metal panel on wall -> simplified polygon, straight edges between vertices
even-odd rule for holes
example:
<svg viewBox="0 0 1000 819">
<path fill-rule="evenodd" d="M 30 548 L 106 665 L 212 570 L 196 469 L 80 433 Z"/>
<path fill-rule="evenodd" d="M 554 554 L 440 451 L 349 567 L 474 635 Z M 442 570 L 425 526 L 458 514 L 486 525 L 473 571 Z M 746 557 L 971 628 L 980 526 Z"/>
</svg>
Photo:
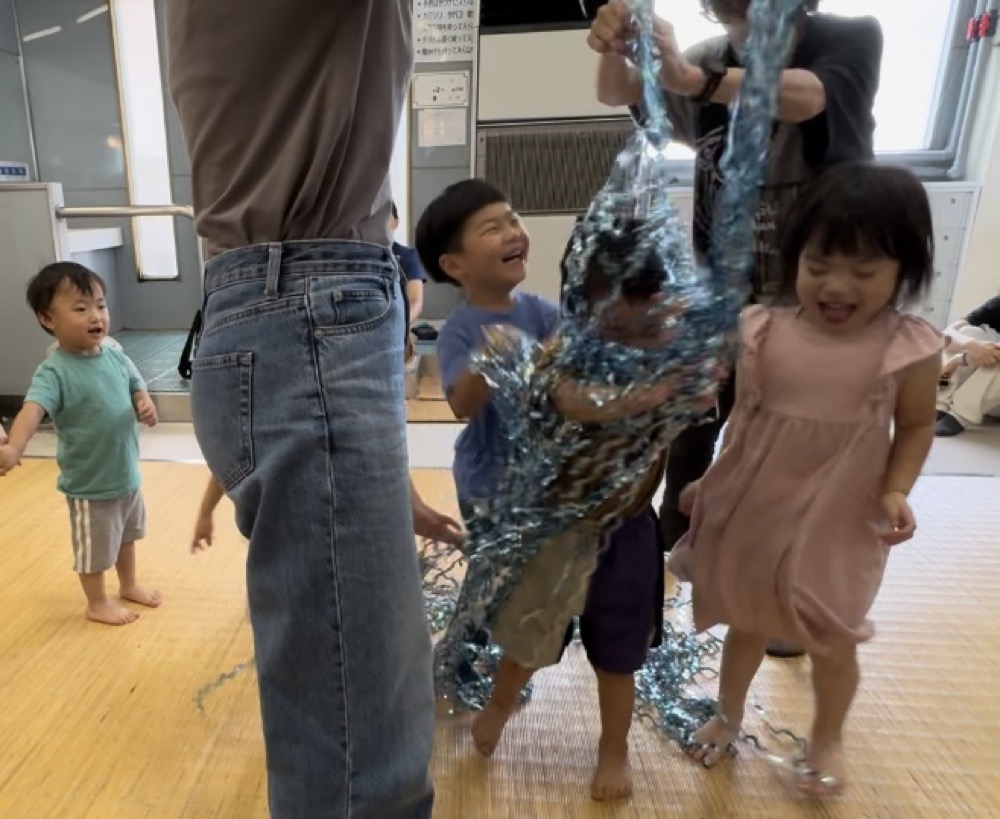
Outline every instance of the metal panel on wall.
<svg viewBox="0 0 1000 819">
<path fill-rule="evenodd" d="M 9 297 L 0 298 L 0 350 L 4 356 L 0 371 L 0 400 L 24 396 L 36 367 L 41 362 L 52 339 L 42 329 L 24 301 L 23 295 L 29 279 L 48 263 L 69 260 L 69 242 L 66 224 L 55 218 L 55 209 L 63 204 L 61 188 L 57 185 L 30 184 L 26 185 L 0 185 L 0 244 L 4 249 L 4 291 Z"/>
<path fill-rule="evenodd" d="M 476 173 L 508 193 L 515 208 L 523 214 L 577 212 L 585 210 L 598 190 L 603 186 L 618 154 L 635 131 L 631 120 L 620 119 L 615 121 L 580 123 L 544 123 L 502 126 L 480 127 L 477 138 Z"/>
<path fill-rule="evenodd" d="M 16 20 L 14 12 L 13 0 L 0 0 L 0 51 L 16 54 L 20 52 L 17 30 Z"/>
<path fill-rule="evenodd" d="M 410 93 L 410 184 L 408 209 L 411 241 L 413 228 L 426 206 L 450 184 L 471 177 L 473 169 L 479 14 L 479 0 L 460 0 L 446 7 L 422 0 L 415 0 L 413 8 L 415 65 L 412 90 L 431 88 L 431 93 Z M 457 301 L 457 291 L 451 286 L 428 282 L 425 288 L 424 317 L 432 320 L 446 317 Z M 434 75 L 439 75 L 441 94 L 434 94 Z"/>
<path fill-rule="evenodd" d="M 0 113 L 0 162 L 24 162 L 30 169 L 34 166 L 28 113 L 24 91 L 20 56 L 6 51 L 0 51 Z"/>
</svg>

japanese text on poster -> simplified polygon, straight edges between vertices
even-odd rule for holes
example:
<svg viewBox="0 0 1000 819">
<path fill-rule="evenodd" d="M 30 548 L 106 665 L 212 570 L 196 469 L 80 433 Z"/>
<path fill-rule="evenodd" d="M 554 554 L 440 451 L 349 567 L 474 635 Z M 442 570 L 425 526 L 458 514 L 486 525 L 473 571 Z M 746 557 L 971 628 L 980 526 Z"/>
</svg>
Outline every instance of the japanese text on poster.
<svg viewBox="0 0 1000 819">
<path fill-rule="evenodd" d="M 415 0 L 413 8 L 414 54 L 416 63 L 467 62 L 474 60 L 478 22 L 478 0 Z"/>
</svg>

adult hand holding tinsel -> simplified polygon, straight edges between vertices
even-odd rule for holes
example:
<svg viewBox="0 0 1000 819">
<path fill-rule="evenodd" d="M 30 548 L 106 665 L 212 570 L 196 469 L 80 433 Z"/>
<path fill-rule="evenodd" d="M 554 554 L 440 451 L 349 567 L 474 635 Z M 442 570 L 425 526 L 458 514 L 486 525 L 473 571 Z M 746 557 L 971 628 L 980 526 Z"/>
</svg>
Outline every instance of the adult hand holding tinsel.
<svg viewBox="0 0 1000 819">
<path fill-rule="evenodd" d="M 674 93 L 686 96 L 696 96 L 705 82 L 704 74 L 688 60 L 679 47 L 673 24 L 657 16 L 653 21 L 652 38 L 659 52 L 661 63 L 660 81 L 663 88 Z M 611 53 L 630 56 L 637 32 L 633 10 L 627 0 L 611 0 L 599 9 L 588 36 L 588 46 L 598 53 Z"/>
</svg>

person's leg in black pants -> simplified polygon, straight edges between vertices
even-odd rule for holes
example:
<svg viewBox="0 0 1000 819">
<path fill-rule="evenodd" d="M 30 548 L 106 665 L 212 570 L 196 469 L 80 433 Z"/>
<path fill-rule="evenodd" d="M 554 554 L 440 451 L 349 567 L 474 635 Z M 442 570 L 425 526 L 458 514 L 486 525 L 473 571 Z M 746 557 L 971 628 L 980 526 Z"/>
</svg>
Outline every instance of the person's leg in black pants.
<svg viewBox="0 0 1000 819">
<path fill-rule="evenodd" d="M 687 485 L 701 478 L 712 463 L 719 434 L 730 415 L 735 399 L 735 370 L 720 390 L 717 408 L 704 423 L 687 428 L 671 443 L 666 466 L 664 494 L 660 512 L 660 526 L 667 552 L 688 531 L 689 520 L 679 509 L 679 495 Z M 776 641 L 770 641 L 767 646 L 767 655 L 779 658 L 792 658 L 801 656 L 805 653 L 799 648 Z"/>
<path fill-rule="evenodd" d="M 659 520 L 664 543 L 668 552 L 687 531 L 689 523 L 688 518 L 679 510 L 679 497 L 684 488 L 689 484 L 700 479 L 711 465 L 720 431 L 728 419 L 734 403 L 735 393 L 735 371 L 720 388 L 717 406 L 702 423 L 689 427 L 674 439 L 669 448 L 665 476 L 665 489 L 660 511 Z"/>
</svg>

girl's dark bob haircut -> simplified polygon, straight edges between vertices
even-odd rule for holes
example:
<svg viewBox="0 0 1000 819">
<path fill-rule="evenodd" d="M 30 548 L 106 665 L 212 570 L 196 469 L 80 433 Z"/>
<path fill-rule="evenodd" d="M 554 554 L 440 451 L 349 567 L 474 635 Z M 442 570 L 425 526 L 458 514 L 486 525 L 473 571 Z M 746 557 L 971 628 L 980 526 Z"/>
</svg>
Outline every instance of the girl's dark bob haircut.
<svg viewBox="0 0 1000 819">
<path fill-rule="evenodd" d="M 896 302 L 912 303 L 928 290 L 934 278 L 934 242 L 931 210 L 925 188 L 917 177 L 905 168 L 870 163 L 854 162 L 837 165 L 827 170 L 808 186 L 786 217 L 782 232 L 783 296 L 794 298 L 800 258 L 807 247 L 823 255 L 843 254 L 847 256 L 868 255 L 895 259 L 900 265 Z"/>
</svg>

